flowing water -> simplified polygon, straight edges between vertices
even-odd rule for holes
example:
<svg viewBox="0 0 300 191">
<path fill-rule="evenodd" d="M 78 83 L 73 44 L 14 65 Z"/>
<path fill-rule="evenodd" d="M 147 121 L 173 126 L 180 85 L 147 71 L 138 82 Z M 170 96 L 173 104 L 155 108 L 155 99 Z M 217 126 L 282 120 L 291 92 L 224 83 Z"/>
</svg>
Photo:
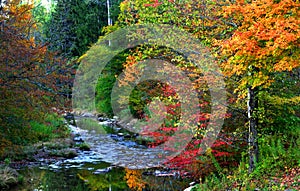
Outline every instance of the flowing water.
<svg viewBox="0 0 300 191">
<path fill-rule="evenodd" d="M 93 190 L 106 191 L 147 190 L 178 191 L 188 187 L 188 179 L 181 179 L 175 171 L 166 171 L 160 168 L 152 168 L 159 166 L 161 161 L 157 157 L 157 153 L 165 152 L 158 149 L 149 149 L 138 141 L 134 135 L 125 130 L 113 125 L 95 125 L 94 121 L 92 125 L 88 125 L 83 128 L 70 126 L 71 130 L 77 136 L 73 139 L 79 143 L 83 141 L 91 146 L 89 151 L 80 151 L 77 156 L 71 159 L 58 160 L 50 164 L 21 169 L 20 172 L 25 176 L 23 184 L 13 188 L 11 191 L 31 190 L 34 191 L 86 191 Z M 80 121 L 84 119 L 76 119 Z"/>
</svg>

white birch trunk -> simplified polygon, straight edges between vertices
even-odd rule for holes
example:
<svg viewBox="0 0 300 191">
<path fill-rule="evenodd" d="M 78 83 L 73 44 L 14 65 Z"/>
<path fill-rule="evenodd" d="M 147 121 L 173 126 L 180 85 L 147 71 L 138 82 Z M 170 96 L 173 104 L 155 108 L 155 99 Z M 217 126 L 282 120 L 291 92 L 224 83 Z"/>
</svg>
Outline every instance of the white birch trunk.
<svg viewBox="0 0 300 191">
<path fill-rule="evenodd" d="M 107 6 L 108 20 L 108 26 L 111 26 L 112 25 L 112 21 L 110 13 L 110 0 L 107 0 Z M 111 45 L 111 41 L 109 39 L 108 43 L 110 43 L 108 45 L 110 46 Z"/>
<path fill-rule="evenodd" d="M 248 89 L 248 96 L 247 109 L 249 124 L 248 146 L 249 158 L 249 173 L 253 172 L 253 171 L 255 168 L 256 164 L 258 161 L 258 152 L 257 133 L 257 117 L 254 116 L 254 112 L 257 108 L 258 106 L 257 95 L 255 89 L 252 89 L 250 86 Z"/>
</svg>

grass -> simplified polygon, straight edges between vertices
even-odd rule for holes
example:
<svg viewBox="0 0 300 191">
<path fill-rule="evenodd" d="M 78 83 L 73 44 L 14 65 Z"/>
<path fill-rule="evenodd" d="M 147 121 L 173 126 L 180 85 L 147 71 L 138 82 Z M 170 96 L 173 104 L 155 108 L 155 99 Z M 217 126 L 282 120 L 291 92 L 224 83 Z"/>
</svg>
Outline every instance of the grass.
<svg viewBox="0 0 300 191">
<path fill-rule="evenodd" d="M 60 138 L 67 137 L 69 134 L 69 132 L 64 122 L 63 118 L 58 116 L 54 114 L 47 114 L 44 121 L 40 122 L 36 121 L 31 121 L 30 124 L 31 130 L 37 137 L 38 141 L 47 141 L 54 138 Z"/>
<path fill-rule="evenodd" d="M 77 123 L 77 125 L 81 128 L 91 131 L 95 131 L 95 133 L 100 134 L 106 134 L 106 132 L 103 126 L 104 125 L 101 125 L 95 120 L 87 118 L 86 119 L 84 118 L 85 119 L 80 119 Z"/>
<path fill-rule="evenodd" d="M 37 120 L 31 120 L 27 126 L 20 125 L 10 129 L 6 130 L 6 131 L 10 130 L 9 133 L 0 134 L 0 159 L 10 158 L 12 160 L 16 160 L 29 159 L 33 154 L 35 152 L 33 144 L 40 142 L 45 142 L 50 141 L 54 139 L 65 138 L 70 135 L 70 131 L 66 124 L 65 125 L 64 119 L 56 114 L 45 114 L 43 119 Z"/>
<path fill-rule="evenodd" d="M 16 170 L 13 169 L 7 166 L 3 167 L 0 167 L 0 188 L 7 188 L 12 185 L 17 184 L 21 179 L 19 175 Z"/>
<path fill-rule="evenodd" d="M 219 172 L 213 173 L 209 176 L 205 177 L 193 190 L 196 191 L 221 191 L 225 190 L 240 191 L 253 190 L 258 189 L 262 191 L 279 191 L 288 189 L 293 190 L 300 190 L 300 184 L 299 180 L 300 174 L 300 152 L 299 148 L 300 144 L 300 137 L 288 138 L 281 135 L 273 135 L 271 136 L 265 136 L 259 139 L 260 151 L 260 157 L 261 159 L 254 172 L 248 175 L 248 162 L 247 155 L 245 154 L 242 160 L 237 168 L 233 169 L 231 173 L 227 173 Z"/>
<path fill-rule="evenodd" d="M 220 174 L 219 175 L 213 174 L 205 178 L 206 179 L 196 186 L 192 191 L 223 191 L 227 190 L 236 191 L 252 191 L 256 190 L 267 191 L 283 191 L 287 189 L 296 191 L 300 189 L 299 179 L 300 171 L 299 166 L 294 168 L 289 168 L 283 171 L 279 169 L 274 170 L 274 175 L 267 174 L 258 176 L 250 175 L 246 172 L 246 168 L 241 171 L 236 169 L 232 175 Z M 297 171 L 297 173 L 290 173 L 294 171 Z"/>
</svg>

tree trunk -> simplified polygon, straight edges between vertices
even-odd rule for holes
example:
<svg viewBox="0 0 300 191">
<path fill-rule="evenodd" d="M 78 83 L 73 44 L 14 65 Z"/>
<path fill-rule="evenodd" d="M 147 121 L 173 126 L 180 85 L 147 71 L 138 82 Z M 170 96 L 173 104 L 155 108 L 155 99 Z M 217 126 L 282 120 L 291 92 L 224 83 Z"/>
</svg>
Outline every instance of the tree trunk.
<svg viewBox="0 0 300 191">
<path fill-rule="evenodd" d="M 110 0 L 107 0 L 107 8 L 108 22 L 108 26 L 111 26 L 112 25 L 112 21 L 110 13 Z M 111 46 L 111 42 L 109 39 L 108 43 L 110 43 L 107 45 Z"/>
<path fill-rule="evenodd" d="M 110 4 L 111 6 L 110 0 L 107 0 L 107 7 L 108 21 L 108 26 L 111 26 L 112 25 L 112 21 L 110 11 Z"/>
<path fill-rule="evenodd" d="M 257 161 L 258 163 L 258 158 L 259 152 L 257 138 L 257 126 L 258 122 L 257 118 L 254 114 L 258 107 L 258 102 L 256 89 L 252 89 L 250 86 L 248 89 L 248 100 L 247 104 L 248 110 L 247 108 L 248 113 L 249 125 L 248 145 L 249 153 L 249 173 L 253 172 L 256 166 Z"/>
</svg>

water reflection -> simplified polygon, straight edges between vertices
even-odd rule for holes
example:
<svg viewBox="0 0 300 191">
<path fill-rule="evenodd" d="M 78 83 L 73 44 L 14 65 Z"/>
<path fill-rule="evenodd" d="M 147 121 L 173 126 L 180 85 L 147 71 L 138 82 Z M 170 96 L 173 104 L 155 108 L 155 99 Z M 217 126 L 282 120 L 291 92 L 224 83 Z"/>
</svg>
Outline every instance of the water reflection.
<svg viewBox="0 0 300 191">
<path fill-rule="evenodd" d="M 157 160 L 157 155 L 148 149 L 143 145 L 139 144 L 133 135 L 126 131 L 118 127 L 100 126 L 97 122 L 89 120 L 88 126 L 84 129 L 70 125 L 72 132 L 91 146 L 91 150 L 78 152 L 78 156 L 71 159 L 59 160 L 45 166 L 35 167 L 19 170 L 24 177 L 24 183 L 13 188 L 11 191 L 89 191 L 128 191 L 132 190 L 143 191 L 173 191 L 184 190 L 189 184 L 190 180 L 184 179 L 180 179 L 168 172 L 155 174 L 155 169 L 139 170 L 125 169 L 121 167 L 131 163 L 135 164 L 146 163 L 149 167 L 158 166 L 151 163 Z M 159 149 L 157 152 L 161 152 Z"/>
<path fill-rule="evenodd" d="M 46 169 L 38 167 L 35 167 L 19 170 L 24 176 L 24 183 L 13 188 L 9 191 L 128 191 L 132 190 L 143 191 L 175 191 L 182 190 L 188 186 L 188 180 L 184 180 L 172 177 L 157 177 L 153 175 L 145 175 L 145 170 L 135 170 L 125 169 L 118 167 L 114 167 L 109 170 L 98 173 L 94 173 L 100 169 L 107 169 L 111 165 L 107 163 L 102 162 L 98 163 L 87 163 L 79 168 Z"/>
<path fill-rule="evenodd" d="M 77 169 L 69 169 L 65 171 L 56 172 L 51 170 L 43 169 L 38 168 L 40 167 L 32 167 L 34 168 L 29 168 L 20 170 L 20 172 L 24 177 L 24 179 L 23 184 L 16 186 L 11 189 L 11 191 L 68 191 L 66 190 L 75 191 L 88 191 L 90 190 L 86 184 L 82 181 L 79 178 L 76 174 Z"/>
<path fill-rule="evenodd" d="M 125 177 L 128 187 L 135 190 L 140 191 L 141 191 L 146 187 L 146 183 L 142 178 L 142 170 L 134 170 L 126 168 L 125 171 Z"/>
</svg>

